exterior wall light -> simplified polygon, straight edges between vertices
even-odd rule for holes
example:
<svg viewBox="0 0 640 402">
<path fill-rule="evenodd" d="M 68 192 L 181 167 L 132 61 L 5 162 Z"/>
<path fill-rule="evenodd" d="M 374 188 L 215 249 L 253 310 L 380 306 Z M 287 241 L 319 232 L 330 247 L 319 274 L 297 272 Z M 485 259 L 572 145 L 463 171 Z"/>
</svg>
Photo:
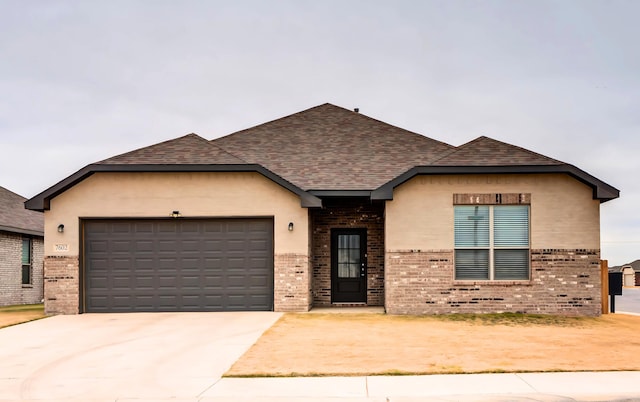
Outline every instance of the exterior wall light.
<svg viewBox="0 0 640 402">
<path fill-rule="evenodd" d="M 57 228 L 57 230 L 59 233 L 63 233 L 64 231 L 64 224 L 59 224 Z"/>
<path fill-rule="evenodd" d="M 288 230 L 291 231 L 293 231 L 294 227 L 294 226 L 293 222 L 289 222 L 288 226 Z"/>
<path fill-rule="evenodd" d="M 173 211 L 172 212 L 170 216 L 173 218 L 177 218 L 181 217 L 180 211 L 175 210 Z"/>
</svg>

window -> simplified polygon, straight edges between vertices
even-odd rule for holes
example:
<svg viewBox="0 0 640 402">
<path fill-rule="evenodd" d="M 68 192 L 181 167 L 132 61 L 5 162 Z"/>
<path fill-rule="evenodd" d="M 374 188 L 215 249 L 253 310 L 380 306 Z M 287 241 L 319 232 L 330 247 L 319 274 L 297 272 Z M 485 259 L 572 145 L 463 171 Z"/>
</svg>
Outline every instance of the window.
<svg viewBox="0 0 640 402">
<path fill-rule="evenodd" d="M 31 273 L 32 269 L 32 239 L 26 237 L 22 239 L 22 285 L 32 285 L 32 277 Z"/>
<path fill-rule="evenodd" d="M 455 255 L 455 280 L 529 280 L 529 207 L 525 205 L 456 205 L 454 209 Z"/>
</svg>

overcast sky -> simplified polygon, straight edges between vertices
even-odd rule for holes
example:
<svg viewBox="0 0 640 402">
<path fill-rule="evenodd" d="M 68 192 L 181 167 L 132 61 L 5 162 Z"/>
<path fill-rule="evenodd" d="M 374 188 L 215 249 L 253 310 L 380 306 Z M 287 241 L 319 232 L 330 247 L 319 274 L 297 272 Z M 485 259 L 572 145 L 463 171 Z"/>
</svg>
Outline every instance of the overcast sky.
<svg viewBox="0 0 640 402">
<path fill-rule="evenodd" d="M 180 1 L 106 0 L 102 1 L 0 0 L 0 185 L 30 198 L 90 163 L 137 148 L 194 132 L 209 140 L 327 102 L 351 109 L 358 106 L 363 114 L 457 146 L 483 135 L 520 146 L 575 165 L 621 190 L 621 198 L 602 204 L 602 257 L 614 266 L 640 258 L 640 49 L 640 1 L 402 1 L 344 0 Z"/>
</svg>

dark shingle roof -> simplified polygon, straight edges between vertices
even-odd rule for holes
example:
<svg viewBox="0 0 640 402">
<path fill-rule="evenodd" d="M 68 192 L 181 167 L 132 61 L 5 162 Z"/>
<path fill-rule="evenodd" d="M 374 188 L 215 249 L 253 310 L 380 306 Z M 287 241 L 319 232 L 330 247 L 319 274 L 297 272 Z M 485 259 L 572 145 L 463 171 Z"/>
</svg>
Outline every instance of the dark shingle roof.
<svg viewBox="0 0 640 402">
<path fill-rule="evenodd" d="M 499 141 L 483 136 L 462 145 L 449 152 L 444 154 L 437 160 L 432 162 L 430 165 L 435 166 L 511 166 L 534 165 L 538 166 L 543 165 L 562 165 L 564 163 L 526 149 Z"/>
<path fill-rule="evenodd" d="M 378 187 L 414 166 L 427 164 L 454 147 L 449 145 L 331 104 L 323 104 L 292 115 L 232 134 L 211 142 L 248 162 L 261 165 L 305 190 L 370 190 Z"/>
<path fill-rule="evenodd" d="M 246 162 L 232 155 L 205 139 L 195 134 L 189 134 L 184 136 L 122 154 L 96 163 L 99 164 L 161 164 L 165 165 L 178 164 L 246 164 Z"/>
<path fill-rule="evenodd" d="M 192 134 L 119 155 L 87 166 L 29 200 L 26 204 L 28 208 L 40 211 L 50 209 L 50 200 L 96 172 L 250 172 L 257 172 L 300 196 L 302 207 L 317 207 L 322 205 L 321 196 L 366 196 L 374 200 L 393 200 L 393 189 L 416 175 L 435 174 L 488 174 L 557 173 L 568 174 L 593 188 L 594 198 L 603 202 L 619 197 L 618 190 L 575 167 L 522 148 L 484 137 L 480 137 L 458 148 L 397 127 L 352 111 L 328 103 L 210 141 Z"/>
<path fill-rule="evenodd" d="M 4 231 L 42 236 L 44 231 L 44 213 L 38 212 L 25 209 L 24 203 L 27 199 L 2 187 L 0 187 L 0 230 Z"/>
</svg>

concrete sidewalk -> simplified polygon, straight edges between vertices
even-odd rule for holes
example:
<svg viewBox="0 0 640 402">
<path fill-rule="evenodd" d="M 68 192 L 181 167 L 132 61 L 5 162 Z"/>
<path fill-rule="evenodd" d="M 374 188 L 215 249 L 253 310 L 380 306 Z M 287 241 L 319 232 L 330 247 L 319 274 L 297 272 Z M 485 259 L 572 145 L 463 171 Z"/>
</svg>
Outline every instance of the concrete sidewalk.
<svg viewBox="0 0 640 402">
<path fill-rule="evenodd" d="M 339 401 L 411 402 L 416 401 L 598 401 L 640 401 L 640 372 L 571 372 L 567 373 L 528 373 L 412 376 L 332 377 L 282 378 L 223 378 L 200 396 L 199 402 L 238 401 L 254 401 L 258 402 L 311 400 L 316 402 Z"/>
</svg>

